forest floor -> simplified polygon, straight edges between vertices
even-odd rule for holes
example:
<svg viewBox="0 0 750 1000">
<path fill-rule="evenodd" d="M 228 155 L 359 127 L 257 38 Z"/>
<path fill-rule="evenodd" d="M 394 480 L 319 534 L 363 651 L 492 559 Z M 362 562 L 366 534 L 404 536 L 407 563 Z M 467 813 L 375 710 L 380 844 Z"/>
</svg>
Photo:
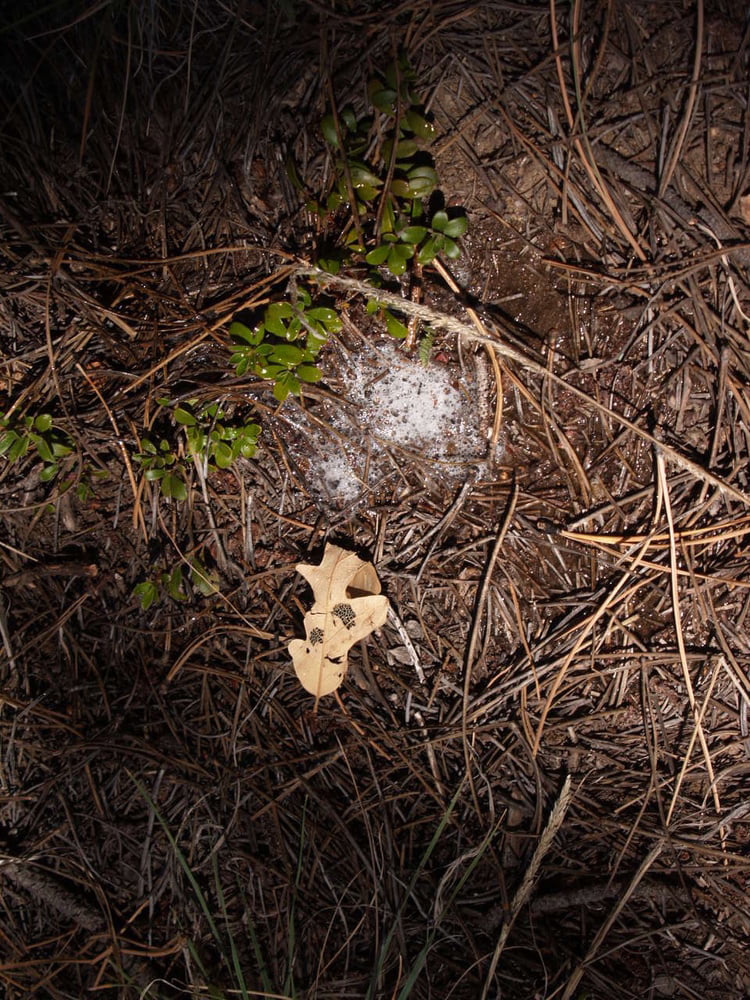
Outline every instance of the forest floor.
<svg viewBox="0 0 750 1000">
<path fill-rule="evenodd" d="M 665 997 L 722 1000 L 750 996 L 750 572 L 750 32 L 744 4 L 729 2 L 375 2 L 59 3 L 34 13 L 9 2 L 0 36 L 0 990 L 8 1000 L 83 996 L 622 1000 Z M 457 255 L 425 263 L 420 283 L 380 272 L 391 321 L 423 320 L 413 345 L 389 335 L 384 308 L 368 308 L 373 274 L 346 260 L 335 277 L 316 266 L 354 230 L 351 204 L 316 213 L 336 184 L 336 160 L 320 129 L 332 107 L 360 118 L 399 52 L 434 135 L 418 154 L 435 169 L 448 215 L 469 220 Z M 319 562 L 329 541 L 372 561 L 391 609 L 384 625 L 352 648 L 342 686 L 317 700 L 299 684 L 288 649 L 312 600 L 297 564 Z M 295 302 L 301 287 L 336 316 L 315 362 L 322 376 L 280 402 L 272 380 L 237 368 L 237 317 L 252 331 L 270 303 Z M 387 174 L 387 135 L 370 133 L 365 158 Z"/>
</svg>

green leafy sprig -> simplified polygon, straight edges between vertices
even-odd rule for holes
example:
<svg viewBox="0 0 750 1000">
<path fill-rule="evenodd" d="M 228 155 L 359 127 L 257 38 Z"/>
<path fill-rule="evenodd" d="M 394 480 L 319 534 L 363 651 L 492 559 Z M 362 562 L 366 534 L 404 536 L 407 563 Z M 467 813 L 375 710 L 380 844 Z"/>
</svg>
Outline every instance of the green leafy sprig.
<svg viewBox="0 0 750 1000">
<path fill-rule="evenodd" d="M 47 483 L 54 479 L 58 472 L 60 460 L 75 451 L 73 441 L 66 433 L 55 427 L 52 415 L 48 413 L 43 413 L 33 416 L 8 417 L 0 412 L 0 456 L 4 456 L 8 462 L 14 463 L 24 458 L 33 450 L 42 462 L 42 467 L 39 473 L 40 482 Z"/>
<path fill-rule="evenodd" d="M 248 372 L 273 382 L 273 394 L 280 403 L 291 394 L 299 397 L 302 383 L 315 383 L 321 379 L 323 373 L 314 362 L 322 346 L 327 342 L 329 335 L 341 330 L 341 320 L 337 312 L 331 307 L 313 302 L 310 292 L 304 288 L 298 288 L 295 301 L 274 301 L 265 308 L 262 320 L 252 329 L 240 321 L 233 321 L 228 332 L 235 343 L 230 361 L 235 367 L 237 375 L 241 376 Z"/>
</svg>

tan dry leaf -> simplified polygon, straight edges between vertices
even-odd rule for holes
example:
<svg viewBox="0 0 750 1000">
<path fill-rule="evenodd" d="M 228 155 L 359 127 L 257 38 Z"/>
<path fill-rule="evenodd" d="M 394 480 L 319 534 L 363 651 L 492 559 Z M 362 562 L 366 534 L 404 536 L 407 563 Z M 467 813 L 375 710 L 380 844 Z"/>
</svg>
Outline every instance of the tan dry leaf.
<svg viewBox="0 0 750 1000">
<path fill-rule="evenodd" d="M 380 583 L 372 563 L 362 561 L 357 554 L 327 543 L 321 565 L 299 564 L 296 568 L 312 588 L 316 600 L 304 619 L 307 640 L 296 639 L 288 644 L 298 678 L 305 689 L 318 698 L 335 691 L 343 681 L 348 667 L 348 652 L 354 643 L 367 637 L 372 631 L 385 623 L 389 607 L 387 597 L 380 595 Z"/>
</svg>

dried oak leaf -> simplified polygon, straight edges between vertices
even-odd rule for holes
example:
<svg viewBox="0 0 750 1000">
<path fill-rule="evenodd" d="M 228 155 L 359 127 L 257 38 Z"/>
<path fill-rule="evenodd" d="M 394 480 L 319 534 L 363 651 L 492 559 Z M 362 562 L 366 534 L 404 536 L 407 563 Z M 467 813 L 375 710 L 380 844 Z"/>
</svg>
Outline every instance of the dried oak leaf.
<svg viewBox="0 0 750 1000">
<path fill-rule="evenodd" d="M 367 637 L 372 631 L 385 623 L 389 607 L 387 597 L 380 595 L 380 584 L 373 565 L 362 560 L 354 553 L 328 543 L 320 565 L 300 564 L 295 568 L 311 585 L 315 599 L 312 609 L 304 616 L 306 640 L 294 639 L 288 646 L 297 676 L 304 688 L 317 698 L 336 691 L 346 675 L 348 651 L 354 643 Z"/>
</svg>

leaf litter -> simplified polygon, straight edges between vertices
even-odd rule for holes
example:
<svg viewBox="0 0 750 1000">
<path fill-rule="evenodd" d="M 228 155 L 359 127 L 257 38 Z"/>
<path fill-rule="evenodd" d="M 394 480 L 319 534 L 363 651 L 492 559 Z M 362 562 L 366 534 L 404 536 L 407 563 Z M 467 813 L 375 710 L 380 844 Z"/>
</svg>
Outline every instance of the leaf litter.
<svg viewBox="0 0 750 1000">
<path fill-rule="evenodd" d="M 1 469 L 0 878 L 4 907 L 0 990 L 10 998 L 87 996 L 105 986 L 118 997 L 238 992 L 301 997 L 456 997 L 734 998 L 750 995 L 748 819 L 748 419 L 747 123 L 748 35 L 740 4 L 438 3 L 238 6 L 210 5 L 93 6 L 85 19 L 67 3 L 11 18 L 3 36 L 0 267 L 1 410 L 49 415 L 78 450 L 59 464 L 76 486 L 56 493 L 30 461 Z M 502 362 L 503 462 L 483 465 L 486 437 L 470 406 L 458 452 L 383 434 L 370 402 L 397 362 L 373 360 L 352 403 L 346 357 L 376 336 L 357 314 L 323 385 L 277 414 L 260 386 L 230 377 L 225 329 L 237 311 L 261 307 L 289 278 L 286 254 L 309 249 L 309 224 L 289 167 L 315 191 L 327 170 L 318 128 L 328 78 L 341 102 L 360 100 L 370 67 L 389 63 L 394 35 L 403 39 L 436 123 L 440 183 L 472 219 L 462 288 L 493 311 L 496 343 L 524 344 L 539 369 Z M 348 650 L 349 675 L 315 713 L 289 662 L 310 594 L 296 571 L 330 540 L 371 555 L 393 611 L 382 628 Z M 241 408 L 263 426 L 257 458 L 189 482 L 190 502 L 169 501 L 141 483 L 132 458 L 163 394 Z M 217 578 L 217 592 L 181 589 L 143 610 L 132 588 L 155 573 L 182 573 L 196 560 Z M 315 469 L 345 456 L 354 474 L 348 501 L 332 503 Z M 445 342 L 452 388 L 471 399 L 473 361 Z M 426 302 L 460 311 L 428 273 Z M 402 424 L 426 426 L 392 391 Z M 300 11 L 320 20 L 301 32 Z"/>
</svg>

